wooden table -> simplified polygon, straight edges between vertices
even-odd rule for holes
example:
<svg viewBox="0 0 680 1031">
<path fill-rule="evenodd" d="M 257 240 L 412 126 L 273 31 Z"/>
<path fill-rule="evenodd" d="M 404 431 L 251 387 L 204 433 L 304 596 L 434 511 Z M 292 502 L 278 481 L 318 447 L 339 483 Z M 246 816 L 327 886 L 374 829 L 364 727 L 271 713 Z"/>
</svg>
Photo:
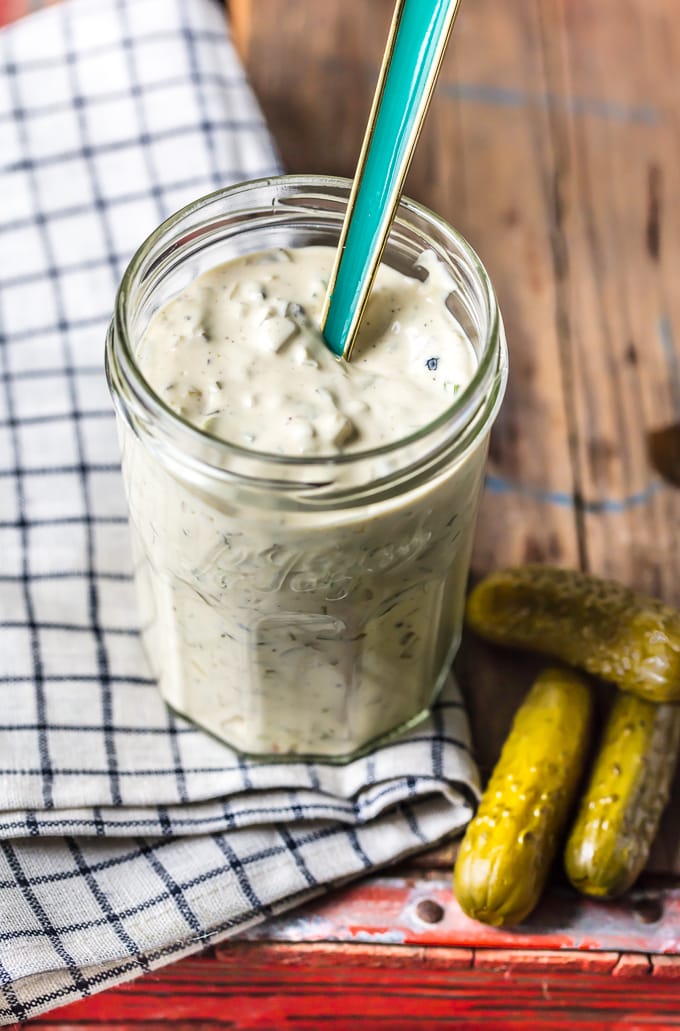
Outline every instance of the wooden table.
<svg viewBox="0 0 680 1031">
<path fill-rule="evenodd" d="M 452 221 L 478 249 L 496 285 L 510 343 L 512 380 L 494 436 L 474 563 L 475 576 L 503 564 L 530 560 L 578 566 L 617 578 L 680 605 L 680 496 L 655 472 L 655 463 L 672 479 L 680 463 L 673 428 L 680 419 L 680 291 L 675 286 L 680 264 L 680 123 L 677 70 L 680 65 L 680 5 L 674 0 L 469 0 L 463 7 L 407 190 Z M 647 874 L 625 900 L 609 906 L 579 900 L 558 878 L 536 914 L 514 933 L 490 930 L 465 919 L 449 891 L 454 845 L 372 878 L 211 952 L 32 1021 L 35 1028 L 304 1028 L 333 1027 L 409 1029 L 454 1025 L 458 1028 L 680 1028 L 680 864 L 677 829 L 678 789 Z M 352 174 L 393 0 L 230 0 L 233 32 L 289 170 Z M 490 768 L 532 666 L 507 655 L 492 655 L 469 642 L 460 664 L 482 767 Z M 659 440 L 671 442 L 658 462 Z"/>
</svg>

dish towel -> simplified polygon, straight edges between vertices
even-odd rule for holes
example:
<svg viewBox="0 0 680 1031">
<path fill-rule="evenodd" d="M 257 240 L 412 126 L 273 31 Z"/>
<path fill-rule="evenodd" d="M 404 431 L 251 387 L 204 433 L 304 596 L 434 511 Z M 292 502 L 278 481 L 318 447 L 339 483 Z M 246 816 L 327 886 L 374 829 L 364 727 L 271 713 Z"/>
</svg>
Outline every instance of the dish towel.
<svg viewBox="0 0 680 1031">
<path fill-rule="evenodd" d="M 395 743 L 347 766 L 248 762 L 166 709 L 148 673 L 138 637 L 125 509 L 112 408 L 103 374 L 103 343 L 118 281 L 134 249 L 169 212 L 221 185 L 278 172 L 277 156 L 228 38 L 222 6 L 213 0 L 68 0 L 0 32 L 0 770 L 0 1022 L 12 1023 L 137 975 L 238 932 L 340 883 L 437 841 L 468 821 L 479 785 L 457 687 L 451 680 L 430 721 Z"/>
</svg>

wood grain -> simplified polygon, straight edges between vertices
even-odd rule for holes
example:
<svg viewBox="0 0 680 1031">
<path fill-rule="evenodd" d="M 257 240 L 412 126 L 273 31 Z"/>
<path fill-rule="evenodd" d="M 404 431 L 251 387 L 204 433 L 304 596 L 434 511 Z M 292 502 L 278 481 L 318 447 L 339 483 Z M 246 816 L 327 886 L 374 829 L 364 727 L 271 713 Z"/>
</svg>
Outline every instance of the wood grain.
<svg viewBox="0 0 680 1031">
<path fill-rule="evenodd" d="M 472 574 L 525 560 L 580 566 L 680 604 L 680 493 L 664 485 L 649 461 L 648 434 L 680 420 L 680 292 L 674 286 L 680 261 L 680 193 L 675 172 L 680 162 L 677 68 L 680 60 L 680 25 L 673 0 L 479 0 L 462 6 L 426 127 L 408 180 L 407 191 L 451 220 L 475 246 L 493 277 L 506 325 L 512 362 L 509 390 L 491 442 L 488 487 L 482 504 Z M 352 174 L 392 7 L 391 0 L 325 0 L 323 6 L 274 0 L 231 0 L 232 15 L 249 26 L 242 43 L 244 59 L 289 170 Z M 468 640 L 457 666 L 469 704 L 478 754 L 484 770 L 493 765 L 511 718 L 537 664 L 528 659 L 487 650 Z M 680 780 L 653 858 L 653 869 L 680 871 L 680 846 L 673 816 L 680 805 Z"/>
<path fill-rule="evenodd" d="M 408 182 L 408 192 L 455 223 L 478 251 L 495 281 L 512 353 L 508 396 L 494 434 L 473 564 L 474 577 L 500 565 L 528 560 L 575 565 L 612 576 L 680 605 L 680 494 L 661 482 L 649 460 L 648 434 L 680 422 L 680 291 L 676 286 L 680 257 L 680 116 L 677 75 L 680 59 L 678 0 L 477 0 L 463 4 L 436 96 Z M 52 1028 L 318 1028 L 430 1028 L 562 1028 L 679 1027 L 680 957 L 658 953 L 678 950 L 678 876 L 646 880 L 614 907 L 578 902 L 558 879 L 528 928 L 503 935 L 465 923 L 447 888 L 456 845 L 451 843 L 383 877 L 375 877 L 241 940 L 31 1022 Z M 392 0 L 229 0 L 232 31 L 288 170 L 352 175 L 391 14 Z M 458 664 L 482 767 L 489 769 L 536 664 L 525 657 L 491 651 L 469 639 Z M 652 870 L 680 873 L 680 781 L 653 856 Z M 417 922 L 414 906 L 425 899 L 435 906 L 422 911 L 435 919 Z"/>
<path fill-rule="evenodd" d="M 430 877 L 376 875 L 360 883 L 332 893 L 328 897 L 246 932 L 242 938 L 263 943 L 342 943 L 353 946 L 368 941 L 377 946 L 389 945 L 458 948 L 504 953 L 509 963 L 516 950 L 527 956 L 521 962 L 529 962 L 529 953 L 559 950 L 572 965 L 580 966 L 579 952 L 617 953 L 627 951 L 643 954 L 670 954 L 680 962 L 680 890 L 647 880 L 623 898 L 608 904 L 582 898 L 566 885 L 557 883 L 537 908 L 519 927 L 496 928 L 480 924 L 466 916 L 458 905 L 451 890 L 449 869 L 444 876 L 435 874 Z"/>
<path fill-rule="evenodd" d="M 540 1031 L 612 1031 L 622 1028 L 679 1028 L 678 980 L 664 968 L 654 971 L 652 964 L 627 963 L 625 987 L 614 975 L 621 958 L 616 953 L 582 954 L 580 968 L 567 965 L 559 953 L 517 954 L 514 966 L 508 967 L 507 954 L 431 948 L 424 950 L 352 946 L 344 948 L 275 946 L 235 947 L 216 958 L 189 959 L 107 993 L 53 1012 L 30 1022 L 34 1027 L 107 1031 L 142 1031 L 161 1028 L 200 1031 L 227 1028 L 237 1031 L 270 1031 L 283 1028 L 310 1031 L 329 1026 L 339 1031 L 369 1031 L 382 1027 L 395 1031 L 454 1026 L 462 1031 L 525 1029 Z"/>
</svg>

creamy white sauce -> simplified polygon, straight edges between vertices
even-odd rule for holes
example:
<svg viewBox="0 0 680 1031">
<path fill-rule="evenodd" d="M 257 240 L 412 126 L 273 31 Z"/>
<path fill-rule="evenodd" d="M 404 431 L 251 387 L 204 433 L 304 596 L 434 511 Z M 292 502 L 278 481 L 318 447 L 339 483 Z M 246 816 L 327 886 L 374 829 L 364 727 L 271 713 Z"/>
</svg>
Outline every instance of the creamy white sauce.
<svg viewBox="0 0 680 1031">
<path fill-rule="evenodd" d="M 167 702 L 244 752 L 346 756 L 424 712 L 446 674 L 459 634 L 473 523 L 486 448 L 485 436 L 460 460 L 417 487 L 370 504 L 303 510 L 278 500 L 273 506 L 204 476 L 187 476 L 131 433 L 123 433 L 123 464 L 129 499 L 146 648 Z M 474 351 L 445 303 L 454 286 L 431 254 L 418 259 L 421 280 L 381 267 L 355 354 L 349 365 L 332 357 L 315 328 L 333 258 L 332 250 L 317 247 L 255 255 L 210 270 L 154 314 L 138 346 L 138 364 L 154 391 L 189 422 L 243 448 L 292 456 L 354 453 L 402 438 L 446 409 L 475 373 Z"/>
<path fill-rule="evenodd" d="M 338 361 L 324 343 L 317 328 L 334 255 L 331 248 L 313 247 L 260 253 L 217 267 L 202 275 L 156 314 L 137 352 L 140 366 L 150 384 L 169 406 L 193 424 L 218 437 L 253 450 L 291 455 L 348 452 L 375 447 L 411 434 L 449 406 L 474 373 L 476 358 L 470 345 L 445 303 L 453 288 L 452 280 L 430 252 L 418 261 L 427 279 L 410 278 L 383 264 L 379 269 L 351 362 Z"/>
</svg>

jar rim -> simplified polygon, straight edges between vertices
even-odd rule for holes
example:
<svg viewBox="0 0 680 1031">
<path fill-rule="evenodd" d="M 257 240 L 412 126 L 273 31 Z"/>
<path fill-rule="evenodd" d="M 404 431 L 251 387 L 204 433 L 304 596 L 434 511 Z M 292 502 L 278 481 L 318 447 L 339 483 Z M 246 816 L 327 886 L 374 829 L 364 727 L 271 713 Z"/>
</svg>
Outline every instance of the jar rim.
<svg viewBox="0 0 680 1031">
<path fill-rule="evenodd" d="M 378 446 L 349 452 L 306 455 L 286 455 L 249 448 L 216 436 L 192 424 L 175 411 L 157 394 L 144 376 L 137 362 L 128 325 L 128 302 L 135 280 L 156 246 L 169 236 L 184 220 L 219 200 L 240 196 L 245 200 L 249 194 L 265 188 L 278 188 L 327 190 L 332 197 L 344 192 L 349 195 L 351 180 L 345 177 L 311 174 L 287 174 L 244 181 L 212 192 L 194 200 L 169 216 L 142 242 L 127 266 L 117 292 L 109 337 L 110 346 L 129 386 L 150 415 L 165 421 L 188 443 L 208 445 L 214 453 L 279 466 L 311 470 L 384 458 L 417 444 L 449 426 L 454 430 L 448 440 L 459 438 L 479 412 L 480 405 L 492 395 L 490 409 L 482 421 L 485 427 L 493 416 L 502 397 L 507 373 L 507 357 L 500 313 L 491 281 L 481 260 L 467 240 L 450 224 L 426 206 L 407 197 L 401 198 L 394 224 L 408 225 L 407 216 L 416 216 L 443 236 L 447 247 L 452 244 L 481 289 L 487 326 L 483 348 L 471 380 L 443 411 L 414 431 Z M 200 464 L 222 471 L 221 467 L 203 459 Z M 112 383 L 107 354 L 107 371 L 111 390 L 115 393 Z M 497 378 L 501 389 L 495 391 L 491 388 Z M 426 235 L 419 226 L 418 233 L 427 244 Z"/>
</svg>

